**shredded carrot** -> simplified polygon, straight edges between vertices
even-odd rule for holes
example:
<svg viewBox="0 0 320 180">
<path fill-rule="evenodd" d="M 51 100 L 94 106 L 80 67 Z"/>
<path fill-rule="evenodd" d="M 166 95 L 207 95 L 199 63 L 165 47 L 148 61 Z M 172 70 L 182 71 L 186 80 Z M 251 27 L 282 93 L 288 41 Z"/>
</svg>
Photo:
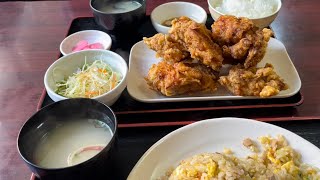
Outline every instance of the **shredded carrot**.
<svg viewBox="0 0 320 180">
<path fill-rule="evenodd" d="M 106 71 L 108 70 L 99 68 L 98 71 L 101 73 L 106 74 L 108 72 Z"/>
<path fill-rule="evenodd" d="M 91 97 L 93 95 L 98 94 L 98 92 L 94 91 L 89 91 L 84 94 L 88 97 Z"/>
<path fill-rule="evenodd" d="M 116 78 L 114 74 L 112 80 L 111 85 L 111 89 L 113 89 L 114 88 L 116 83 Z"/>
</svg>

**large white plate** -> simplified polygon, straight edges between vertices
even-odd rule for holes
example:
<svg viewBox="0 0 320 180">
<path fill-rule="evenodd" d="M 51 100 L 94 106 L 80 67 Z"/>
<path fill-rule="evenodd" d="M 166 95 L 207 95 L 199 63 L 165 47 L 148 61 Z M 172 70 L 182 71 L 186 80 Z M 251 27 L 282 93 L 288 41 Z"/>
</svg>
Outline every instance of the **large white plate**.
<svg viewBox="0 0 320 180">
<path fill-rule="evenodd" d="M 249 99 L 256 99 L 260 97 L 244 96 L 235 96 L 229 93 L 225 88 L 221 87 L 219 89 L 217 92 L 210 94 L 198 94 L 183 96 L 167 97 L 149 88 L 144 78 L 148 75 L 148 71 L 152 64 L 158 63 L 161 59 L 155 57 L 155 52 L 151 50 L 141 41 L 133 46 L 130 53 L 129 64 L 129 68 L 128 81 L 127 88 L 130 95 L 135 99 L 139 101 L 150 103 L 157 102 L 167 102 L 190 101 L 219 100 Z M 282 91 L 277 95 L 269 98 L 282 98 L 289 97 L 294 95 L 300 90 L 301 86 L 301 81 L 299 76 L 283 44 L 279 41 L 277 39 L 271 38 L 268 45 L 267 52 L 265 56 L 262 61 L 258 65 L 259 67 L 263 66 L 267 63 L 273 64 L 276 72 L 280 75 L 289 86 L 289 90 Z"/>
<path fill-rule="evenodd" d="M 129 180 L 135 180 L 148 179 L 153 180 L 158 178 L 163 175 L 169 168 L 177 166 L 181 160 L 196 154 L 206 152 L 223 152 L 223 148 L 231 148 L 235 155 L 242 157 L 244 157 L 252 153 L 242 145 L 242 140 L 249 137 L 256 140 L 259 136 L 270 135 L 274 137 L 280 134 L 285 136 L 291 146 L 302 155 L 302 161 L 316 167 L 320 168 L 320 149 L 301 137 L 289 131 L 274 125 L 253 120 L 236 118 L 219 118 L 215 119 L 205 120 L 188 125 L 172 132 L 161 139 L 151 147 L 145 153 L 137 163 L 127 178 Z"/>
</svg>

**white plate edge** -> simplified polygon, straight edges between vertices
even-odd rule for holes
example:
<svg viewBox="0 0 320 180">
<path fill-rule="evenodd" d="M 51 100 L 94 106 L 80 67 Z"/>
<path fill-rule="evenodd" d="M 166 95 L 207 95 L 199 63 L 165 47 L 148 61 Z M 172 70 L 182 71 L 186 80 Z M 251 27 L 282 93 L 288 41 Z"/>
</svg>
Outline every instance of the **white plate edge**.
<svg viewBox="0 0 320 180">
<path fill-rule="evenodd" d="M 269 38 L 271 39 L 278 43 L 283 47 L 288 58 L 290 63 L 294 70 L 294 72 L 297 76 L 298 80 L 298 88 L 294 91 L 288 94 L 282 95 L 278 95 L 266 98 L 260 98 L 253 96 L 205 96 L 195 97 L 197 96 L 191 97 L 172 97 L 158 98 L 150 99 L 140 98 L 135 96 L 135 93 L 132 93 L 130 89 L 131 86 L 129 82 L 127 84 L 127 90 L 130 96 L 134 99 L 141 102 L 148 103 L 156 103 L 171 102 L 175 102 L 196 101 L 202 101 L 223 100 L 232 100 L 253 99 L 275 99 L 292 97 L 300 91 L 302 84 L 301 79 L 297 70 L 288 53 L 286 48 L 282 42 L 275 38 Z M 142 43 L 145 43 L 141 40 L 133 45 L 130 51 L 129 62 L 129 68 L 128 75 L 130 78 L 130 70 L 132 54 L 133 49 L 137 46 Z"/>
<path fill-rule="evenodd" d="M 194 127 L 195 126 L 199 126 L 203 124 L 210 123 L 213 121 L 217 122 L 229 120 L 234 121 L 234 120 L 239 121 L 245 121 L 257 124 L 261 124 L 275 128 L 277 128 L 280 130 L 284 131 L 300 141 L 303 141 L 312 147 L 318 150 L 319 154 L 320 153 L 320 149 L 316 146 L 307 140 L 300 136 L 288 130 L 278 126 L 264 122 L 259 121 L 252 119 L 243 118 L 231 117 L 224 117 L 222 118 L 214 118 L 202 120 L 185 126 L 179 128 L 171 132 L 163 137 L 151 146 L 141 157 L 132 169 L 129 174 L 127 178 L 127 180 L 134 179 L 134 174 L 137 169 L 144 160 L 157 146 L 161 144 L 169 138 L 184 131 L 186 131 Z"/>
</svg>

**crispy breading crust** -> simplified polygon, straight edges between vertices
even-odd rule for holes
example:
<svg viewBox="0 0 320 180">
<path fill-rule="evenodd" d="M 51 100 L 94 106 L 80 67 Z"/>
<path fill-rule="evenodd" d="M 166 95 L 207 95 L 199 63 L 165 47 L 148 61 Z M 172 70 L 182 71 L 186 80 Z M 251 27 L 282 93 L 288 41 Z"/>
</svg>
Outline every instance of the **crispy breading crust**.
<svg viewBox="0 0 320 180">
<path fill-rule="evenodd" d="M 263 58 L 266 52 L 268 42 L 273 33 L 270 29 L 265 28 L 262 30 L 255 26 L 252 21 L 247 18 L 242 17 L 238 18 L 234 16 L 226 15 L 220 17 L 212 26 L 212 36 L 214 41 L 218 43 L 222 47 L 223 51 L 223 55 L 226 60 L 224 63 L 235 64 L 239 63 L 243 64 L 245 68 L 255 67 Z"/>
<path fill-rule="evenodd" d="M 231 92 L 235 95 L 242 96 L 259 96 L 264 98 L 276 95 L 282 90 L 286 90 L 288 87 L 287 85 L 279 76 L 274 70 L 273 66 L 270 64 L 266 64 L 264 68 L 252 68 L 246 69 L 242 67 L 244 66 L 239 65 L 233 66 L 230 70 L 228 76 L 221 76 L 218 81 L 223 86 L 224 86 Z"/>
<path fill-rule="evenodd" d="M 178 62 L 190 56 L 190 54 L 184 47 L 184 46 L 173 40 L 170 36 L 158 33 L 152 37 L 148 38 L 143 38 L 144 43 L 151 49 L 157 52 L 156 56 L 159 57 L 163 58 L 164 60 L 174 62 Z"/>
<path fill-rule="evenodd" d="M 216 77 L 211 69 L 203 65 L 197 63 L 193 63 L 186 61 L 178 62 L 172 64 L 166 61 L 162 61 L 157 64 L 153 64 L 149 70 L 148 75 L 145 79 L 150 87 L 151 88 L 160 92 L 166 96 L 171 96 L 202 91 L 206 91 L 213 92 L 217 90 L 216 83 Z"/>
<path fill-rule="evenodd" d="M 172 27 L 169 32 L 170 36 L 175 40 L 180 43 L 184 45 L 186 49 L 190 52 L 192 58 L 199 60 L 201 63 L 210 67 L 215 71 L 219 71 L 222 65 L 223 57 L 221 48 L 217 44 L 213 42 L 210 31 L 206 27 L 205 25 L 194 22 L 189 18 L 183 16 L 179 18 L 172 21 Z"/>
</svg>

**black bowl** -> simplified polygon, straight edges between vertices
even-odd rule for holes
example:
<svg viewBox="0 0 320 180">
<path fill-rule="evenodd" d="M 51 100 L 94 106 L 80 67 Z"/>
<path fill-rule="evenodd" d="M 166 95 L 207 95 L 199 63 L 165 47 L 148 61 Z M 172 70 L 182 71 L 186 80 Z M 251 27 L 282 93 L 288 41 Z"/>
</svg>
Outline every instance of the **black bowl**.
<svg viewBox="0 0 320 180">
<path fill-rule="evenodd" d="M 18 137 L 17 144 L 18 150 L 22 158 L 37 177 L 41 179 L 85 179 L 99 179 L 105 177 L 107 177 L 113 173 L 115 147 L 116 143 L 117 127 L 117 121 L 114 113 L 109 107 L 95 100 L 82 98 L 77 98 L 75 99 L 69 99 L 56 102 L 41 109 L 28 119 L 21 129 Z M 48 132 L 59 125 L 63 124 L 66 120 L 70 120 L 74 121 L 78 119 L 83 119 L 85 118 L 96 119 L 106 123 L 114 134 L 111 140 L 102 151 L 90 159 L 77 165 L 61 168 L 44 168 L 34 163 L 34 152 L 36 146 L 45 135 Z"/>
<path fill-rule="evenodd" d="M 138 2 L 142 5 L 140 7 L 134 10 L 121 13 L 109 13 L 102 10 L 102 8 L 115 2 L 119 2 L 119 0 L 90 0 L 90 6 L 93 12 L 93 13 L 96 23 L 106 29 L 109 33 L 114 34 L 126 34 L 131 32 L 132 30 L 137 29 L 140 24 L 144 18 L 146 13 L 146 0 L 133 0 Z"/>
</svg>

